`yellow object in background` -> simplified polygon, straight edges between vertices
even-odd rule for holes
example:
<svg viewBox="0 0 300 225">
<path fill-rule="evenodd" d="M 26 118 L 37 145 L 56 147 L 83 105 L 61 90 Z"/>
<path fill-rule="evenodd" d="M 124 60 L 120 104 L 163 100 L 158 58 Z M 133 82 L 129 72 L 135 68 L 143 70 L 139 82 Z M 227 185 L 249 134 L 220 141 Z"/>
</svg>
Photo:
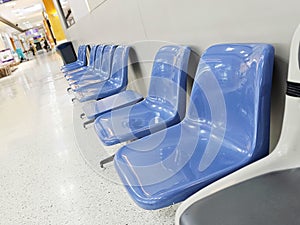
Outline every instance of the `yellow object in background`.
<svg viewBox="0 0 300 225">
<path fill-rule="evenodd" d="M 43 0 L 44 5 L 46 10 L 47 15 L 51 25 L 51 28 L 54 34 L 56 41 L 66 40 L 65 34 L 60 21 L 57 11 L 52 0 Z"/>
</svg>

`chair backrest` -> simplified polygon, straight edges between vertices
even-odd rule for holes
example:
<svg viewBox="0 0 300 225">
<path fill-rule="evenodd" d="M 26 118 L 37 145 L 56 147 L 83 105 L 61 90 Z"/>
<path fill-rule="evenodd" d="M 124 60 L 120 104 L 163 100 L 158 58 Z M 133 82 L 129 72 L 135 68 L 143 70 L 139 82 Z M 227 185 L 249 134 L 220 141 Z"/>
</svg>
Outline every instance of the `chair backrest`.
<svg viewBox="0 0 300 225">
<path fill-rule="evenodd" d="M 106 79 L 108 79 L 110 76 L 112 64 L 113 55 L 115 50 L 117 46 L 113 45 L 105 45 L 102 51 L 102 57 L 100 65 L 100 67 L 95 68 L 95 73 Z"/>
<path fill-rule="evenodd" d="M 100 71 L 102 59 L 103 50 L 105 46 L 106 45 L 99 45 L 96 51 L 95 55 L 94 66 L 94 70 L 96 71 Z"/>
<path fill-rule="evenodd" d="M 84 45 L 80 45 L 78 48 L 77 57 L 78 60 L 79 58 L 82 54 L 82 51 L 84 51 Z"/>
<path fill-rule="evenodd" d="M 128 46 L 118 46 L 115 51 L 113 57 L 111 72 L 111 76 L 109 80 L 115 84 L 117 86 L 127 86 L 128 82 L 128 60 L 130 47 Z"/>
<path fill-rule="evenodd" d="M 87 53 L 89 46 L 87 45 L 81 45 L 80 47 L 79 45 L 78 54 L 78 61 L 84 65 L 88 64 L 87 63 Z"/>
<path fill-rule="evenodd" d="M 187 46 L 176 46 L 171 45 L 169 46 L 164 46 L 160 48 L 155 57 L 152 69 L 151 79 L 148 94 L 146 101 L 149 101 L 164 104 L 165 108 L 168 105 L 177 111 L 181 119 L 185 116 L 186 100 L 186 89 L 187 73 L 190 50 Z"/>
<path fill-rule="evenodd" d="M 93 45 L 90 52 L 89 67 L 89 69 L 94 69 L 94 67 L 96 55 L 97 47 L 98 49 L 99 45 Z"/>
<path fill-rule="evenodd" d="M 220 44 L 208 48 L 203 54 L 199 63 L 190 99 L 190 105 L 186 116 L 185 121 L 195 124 L 200 129 L 208 130 L 210 134 L 214 128 L 214 131 L 224 135 L 216 135 L 238 150 L 243 151 L 249 151 L 248 153 L 254 159 L 260 158 L 262 154 L 266 154 L 266 152 L 260 152 L 256 154 L 255 149 L 263 149 L 268 150 L 269 140 L 270 102 L 270 98 L 274 57 L 274 50 L 272 46 L 267 44 Z"/>
</svg>

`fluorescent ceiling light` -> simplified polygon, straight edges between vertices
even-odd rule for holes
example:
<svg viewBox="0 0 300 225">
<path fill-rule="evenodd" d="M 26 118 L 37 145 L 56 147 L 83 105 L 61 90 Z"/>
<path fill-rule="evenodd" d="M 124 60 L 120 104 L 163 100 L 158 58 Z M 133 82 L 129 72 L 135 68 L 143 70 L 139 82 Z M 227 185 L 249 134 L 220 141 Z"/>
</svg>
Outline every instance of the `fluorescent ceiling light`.
<svg viewBox="0 0 300 225">
<path fill-rule="evenodd" d="M 23 13 L 22 14 L 21 10 L 17 9 L 19 10 L 12 10 L 13 13 L 18 16 L 18 15 L 22 15 Z"/>
<path fill-rule="evenodd" d="M 35 4 L 37 5 L 33 5 L 22 9 L 16 9 L 11 11 L 20 19 L 26 18 L 24 17 L 27 15 L 33 15 L 31 14 L 36 13 L 42 11 L 42 9 L 43 9 L 41 4 Z"/>
<path fill-rule="evenodd" d="M 13 7 L 17 4 L 16 3 L 15 1 L 10 1 L 12 2 L 7 2 L 5 5 L 5 7 Z"/>
<path fill-rule="evenodd" d="M 31 14 L 31 13 L 39 11 L 43 9 L 41 4 L 37 4 L 30 6 L 23 9 L 23 13 L 26 14 Z"/>
</svg>

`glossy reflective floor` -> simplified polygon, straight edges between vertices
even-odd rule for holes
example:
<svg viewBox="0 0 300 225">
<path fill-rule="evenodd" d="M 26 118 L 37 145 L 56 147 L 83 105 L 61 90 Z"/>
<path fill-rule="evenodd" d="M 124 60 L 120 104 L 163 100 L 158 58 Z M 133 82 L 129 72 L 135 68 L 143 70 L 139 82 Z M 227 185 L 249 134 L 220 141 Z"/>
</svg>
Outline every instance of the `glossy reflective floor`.
<svg viewBox="0 0 300 225">
<path fill-rule="evenodd" d="M 114 225 L 125 224 L 147 225 L 160 224 L 173 224 L 175 212 L 177 205 L 157 211 L 146 211 L 136 206 L 128 196 L 123 186 L 120 185 L 112 164 L 108 165 L 106 169 L 102 169 L 98 166 L 100 159 L 117 149 L 118 145 L 112 149 L 104 148 L 95 135 L 92 127 L 86 130 L 82 128 L 82 121 L 79 117 L 82 105 L 78 103 L 73 104 L 71 101 L 72 95 L 66 92 L 67 84 L 63 76 L 59 71 L 59 67 L 62 63 L 57 54 L 45 53 L 37 56 L 32 60 L 22 63 L 12 75 L 0 79 L 0 203 L 0 224 L 10 225 L 23 224 L 108 224 Z"/>
</svg>

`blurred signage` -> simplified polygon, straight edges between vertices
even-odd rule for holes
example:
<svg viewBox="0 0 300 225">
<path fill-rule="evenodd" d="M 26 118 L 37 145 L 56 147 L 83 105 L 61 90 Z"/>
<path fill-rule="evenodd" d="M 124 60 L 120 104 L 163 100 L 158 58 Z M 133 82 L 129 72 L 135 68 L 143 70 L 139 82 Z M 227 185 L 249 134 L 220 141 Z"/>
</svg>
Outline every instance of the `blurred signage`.
<svg viewBox="0 0 300 225">
<path fill-rule="evenodd" d="M 11 61 L 15 60 L 14 59 L 13 55 L 12 54 L 10 49 L 2 49 L 4 50 L 0 50 L 0 61 L 1 63 L 5 63 Z"/>
<path fill-rule="evenodd" d="M 38 29 L 36 28 L 32 28 L 34 29 L 31 29 L 25 32 L 25 33 L 27 36 L 37 34 L 38 33 Z"/>
<path fill-rule="evenodd" d="M 13 0 L 0 0 L 0 4 L 1 4 L 12 1 Z"/>
</svg>

